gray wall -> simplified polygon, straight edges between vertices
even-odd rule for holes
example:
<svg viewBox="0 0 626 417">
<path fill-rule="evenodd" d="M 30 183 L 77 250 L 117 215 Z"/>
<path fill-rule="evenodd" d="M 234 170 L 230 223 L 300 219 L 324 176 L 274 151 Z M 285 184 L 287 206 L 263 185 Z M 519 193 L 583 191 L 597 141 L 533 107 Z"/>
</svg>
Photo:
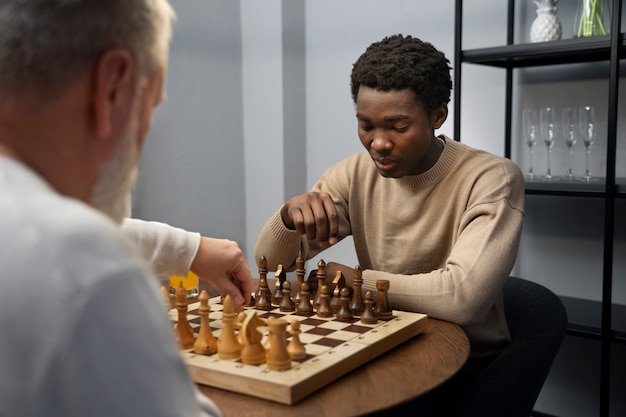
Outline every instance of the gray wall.
<svg viewBox="0 0 626 417">
<path fill-rule="evenodd" d="M 133 201 L 133 216 L 144 219 L 160 221 L 215 237 L 229 238 L 245 244 L 245 219 L 246 196 L 244 160 L 244 143 L 241 34 L 239 2 L 226 0 L 207 2 L 203 0 L 173 0 L 177 15 L 166 87 L 167 98 L 155 112 L 154 122 L 140 162 L 140 175 Z"/>
</svg>

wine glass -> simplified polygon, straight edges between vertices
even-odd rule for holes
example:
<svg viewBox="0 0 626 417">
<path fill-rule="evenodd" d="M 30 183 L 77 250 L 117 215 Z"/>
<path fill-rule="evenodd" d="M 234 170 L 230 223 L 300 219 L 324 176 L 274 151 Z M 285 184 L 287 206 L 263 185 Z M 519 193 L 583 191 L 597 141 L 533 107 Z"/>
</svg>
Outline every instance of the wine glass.
<svg viewBox="0 0 626 417">
<path fill-rule="evenodd" d="M 527 175 L 529 179 L 534 179 L 533 162 L 533 148 L 536 142 L 538 133 L 538 121 L 537 110 L 533 108 L 525 108 L 522 113 L 522 118 L 523 130 L 526 142 L 529 149 L 529 169 Z"/>
<path fill-rule="evenodd" d="M 567 107 L 562 109 L 561 116 L 561 124 L 562 132 L 568 151 L 568 169 L 566 173 L 567 179 L 571 181 L 574 177 L 571 164 L 572 160 L 572 147 L 576 144 L 579 134 L 578 109 L 569 107 Z"/>
<path fill-rule="evenodd" d="M 548 181 L 554 178 L 551 172 L 551 150 L 555 142 L 557 125 L 556 118 L 556 111 L 554 107 L 545 107 L 540 109 L 539 121 L 540 125 L 540 131 L 547 149 L 547 171 L 545 177 Z"/>
<path fill-rule="evenodd" d="M 592 177 L 591 177 L 589 165 L 589 158 L 591 150 L 591 147 L 595 140 L 596 133 L 595 110 L 594 106 L 584 106 L 579 108 L 579 124 L 581 136 L 586 149 L 585 168 L 585 173 L 583 177 L 586 181 L 590 181 Z"/>
</svg>

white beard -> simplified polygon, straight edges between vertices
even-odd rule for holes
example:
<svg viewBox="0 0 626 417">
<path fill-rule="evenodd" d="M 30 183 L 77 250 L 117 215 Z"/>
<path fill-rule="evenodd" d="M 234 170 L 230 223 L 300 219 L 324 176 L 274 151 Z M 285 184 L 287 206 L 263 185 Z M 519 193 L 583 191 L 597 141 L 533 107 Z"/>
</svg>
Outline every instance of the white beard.
<svg viewBox="0 0 626 417">
<path fill-rule="evenodd" d="M 135 184 L 138 172 L 137 166 L 139 155 L 138 139 L 139 131 L 139 101 L 133 107 L 128 128 L 122 135 L 121 139 L 108 160 L 104 162 L 98 179 L 92 191 L 91 205 L 108 216 L 119 224 L 131 213 L 131 192 Z"/>
</svg>

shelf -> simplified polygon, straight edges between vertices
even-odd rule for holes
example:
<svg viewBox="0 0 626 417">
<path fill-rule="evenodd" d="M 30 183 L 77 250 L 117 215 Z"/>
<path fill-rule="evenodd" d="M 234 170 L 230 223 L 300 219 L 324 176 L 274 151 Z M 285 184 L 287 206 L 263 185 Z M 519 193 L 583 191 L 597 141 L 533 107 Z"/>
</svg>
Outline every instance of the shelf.
<svg viewBox="0 0 626 417">
<path fill-rule="evenodd" d="M 588 182 L 583 180 L 568 180 L 564 178 L 558 178 L 548 181 L 540 177 L 532 180 L 526 179 L 525 186 L 527 194 L 573 195 L 590 196 L 604 197 L 605 187 L 605 183 L 604 178 L 599 178 Z"/>
<path fill-rule="evenodd" d="M 567 330 L 568 334 L 597 339 L 601 338 L 601 319 L 602 307 L 601 302 L 581 299 L 573 297 L 561 296 L 560 298 L 566 309 L 568 316 L 568 323 Z M 612 304 L 612 336 L 612 340 L 619 343 L 626 343 L 626 305 L 616 304 Z"/>
<path fill-rule="evenodd" d="M 522 67 L 598 61 L 608 61 L 610 57 L 610 35 L 585 38 L 578 38 L 536 43 L 530 43 L 478 49 L 465 50 L 461 51 L 461 62 L 470 63 L 506 68 L 511 67 Z M 626 48 L 622 36 L 620 40 L 620 58 L 626 54 Z"/>
<path fill-rule="evenodd" d="M 549 195 L 579 196 L 586 197 L 606 197 L 606 186 L 604 178 L 597 178 L 589 182 L 580 179 L 570 180 L 562 177 L 558 177 L 549 181 L 537 176 L 534 180 L 525 179 L 525 184 L 526 194 Z M 616 178 L 615 191 L 617 197 L 626 198 L 626 178 Z"/>
</svg>

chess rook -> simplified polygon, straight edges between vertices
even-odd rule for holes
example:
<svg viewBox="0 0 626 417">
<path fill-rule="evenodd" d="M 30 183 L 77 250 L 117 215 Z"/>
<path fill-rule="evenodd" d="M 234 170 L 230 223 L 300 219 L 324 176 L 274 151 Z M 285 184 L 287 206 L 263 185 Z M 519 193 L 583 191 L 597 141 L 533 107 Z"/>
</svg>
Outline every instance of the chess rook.
<svg viewBox="0 0 626 417">
<path fill-rule="evenodd" d="M 266 365 L 269 370 L 283 371 L 291 368 L 291 357 L 287 351 L 286 334 L 287 323 L 284 319 L 280 319 L 269 320 L 267 324 L 269 328 L 269 350 L 266 356 Z"/>
</svg>

